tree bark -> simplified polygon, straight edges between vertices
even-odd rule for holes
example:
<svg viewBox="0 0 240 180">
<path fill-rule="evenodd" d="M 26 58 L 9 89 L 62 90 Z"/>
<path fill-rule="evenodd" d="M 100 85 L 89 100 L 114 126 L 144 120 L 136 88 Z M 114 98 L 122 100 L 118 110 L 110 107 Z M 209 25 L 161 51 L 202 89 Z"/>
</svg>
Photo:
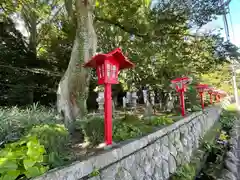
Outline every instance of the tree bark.
<svg viewBox="0 0 240 180">
<path fill-rule="evenodd" d="M 81 66 L 83 63 L 88 61 L 96 52 L 97 44 L 97 39 L 95 31 L 93 24 L 93 12 L 94 2 L 89 0 L 87 3 L 81 0 L 77 0 L 75 5 L 77 20 L 77 26 L 75 38 L 72 50 L 71 55 L 70 61 L 67 69 L 59 84 L 57 94 L 57 101 L 58 111 L 64 115 L 64 122 L 71 132 L 72 131 L 74 122 L 79 114 L 81 118 L 85 115 L 86 111 L 86 102 L 88 94 L 89 80 L 90 76 L 90 72 Z"/>
</svg>

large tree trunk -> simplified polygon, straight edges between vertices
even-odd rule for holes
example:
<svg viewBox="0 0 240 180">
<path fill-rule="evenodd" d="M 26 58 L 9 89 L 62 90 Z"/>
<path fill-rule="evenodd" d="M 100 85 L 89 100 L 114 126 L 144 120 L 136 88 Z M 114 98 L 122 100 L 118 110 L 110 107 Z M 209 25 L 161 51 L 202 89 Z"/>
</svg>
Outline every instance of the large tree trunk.
<svg viewBox="0 0 240 180">
<path fill-rule="evenodd" d="M 78 115 L 83 116 L 86 112 L 86 102 L 88 93 L 89 81 L 90 75 L 89 70 L 84 69 L 82 66 L 83 63 L 88 61 L 96 52 L 97 40 L 96 34 L 93 25 L 93 11 L 92 13 L 94 3 L 90 0 L 88 1 L 76 0 L 76 7 L 77 25 L 76 34 L 72 50 L 71 55 L 70 61 L 67 69 L 59 84 L 57 94 L 57 101 L 58 111 L 64 115 L 64 121 L 66 126 L 72 131 L 74 121 Z"/>
</svg>

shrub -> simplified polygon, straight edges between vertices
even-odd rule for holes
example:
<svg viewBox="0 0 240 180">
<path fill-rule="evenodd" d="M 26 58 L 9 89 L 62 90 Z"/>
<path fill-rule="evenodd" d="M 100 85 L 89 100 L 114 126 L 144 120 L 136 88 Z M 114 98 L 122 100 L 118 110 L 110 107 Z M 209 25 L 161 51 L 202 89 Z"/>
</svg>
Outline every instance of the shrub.
<svg viewBox="0 0 240 180">
<path fill-rule="evenodd" d="M 29 130 L 32 126 L 44 123 L 47 124 L 53 124 L 57 122 L 58 121 L 56 113 L 52 109 L 48 109 L 42 106 L 34 105 L 32 107 L 25 109 L 21 109 L 17 107 L 7 108 L 0 107 L 0 142 L 5 143 L 13 141 L 15 141 L 21 137 L 25 132 Z"/>
<path fill-rule="evenodd" d="M 155 126 L 164 125 L 168 125 L 173 123 L 173 120 L 171 118 L 164 116 L 160 116 L 162 117 L 156 117 L 148 122 L 150 123 L 148 124 Z"/>
<path fill-rule="evenodd" d="M 52 124 L 50 125 L 46 124 L 42 124 L 44 125 L 39 125 L 35 126 L 29 131 L 28 136 L 36 136 L 39 140 L 41 144 L 43 144 L 46 149 L 47 152 L 50 153 L 55 152 L 61 154 L 66 148 L 70 141 L 69 133 L 65 126 L 60 124 Z"/>
<path fill-rule="evenodd" d="M 232 128 L 234 124 L 235 118 L 236 118 L 234 114 L 230 112 L 224 111 L 223 112 L 220 118 L 220 122 L 223 130 L 227 132 L 229 132 Z"/>
<path fill-rule="evenodd" d="M 196 172 L 194 167 L 192 165 L 186 164 L 184 165 L 178 169 L 174 175 L 175 176 L 173 176 L 169 179 L 174 180 L 190 180 L 194 179 L 195 175 Z"/>
<path fill-rule="evenodd" d="M 104 138 L 104 122 L 103 118 L 99 117 L 95 117 L 84 123 L 83 124 L 83 128 L 82 128 L 86 139 L 93 145 L 96 145 L 102 142 L 103 142 Z"/>
<path fill-rule="evenodd" d="M 48 170 L 48 166 L 44 166 L 44 159 L 45 149 L 43 145 L 41 145 L 37 138 L 33 136 L 29 137 L 25 137 L 18 141 L 13 143 L 7 144 L 5 146 L 0 152 L 0 179 L 5 180 L 14 180 L 20 177 L 25 177 L 30 178 L 38 176 L 44 173 Z"/>
<path fill-rule="evenodd" d="M 141 129 L 135 126 L 134 125 L 119 121 L 117 121 L 114 123 L 113 130 L 113 140 L 117 142 L 125 140 L 139 136 L 141 136 L 143 134 L 141 130 L 139 130 Z"/>
<path fill-rule="evenodd" d="M 137 115 L 130 114 L 126 114 L 124 118 L 123 116 L 122 120 L 125 122 L 133 123 L 137 123 L 141 120 L 140 119 Z"/>
<path fill-rule="evenodd" d="M 192 112 L 201 111 L 202 111 L 202 107 L 199 105 L 193 105 L 191 109 L 192 109 Z"/>
</svg>

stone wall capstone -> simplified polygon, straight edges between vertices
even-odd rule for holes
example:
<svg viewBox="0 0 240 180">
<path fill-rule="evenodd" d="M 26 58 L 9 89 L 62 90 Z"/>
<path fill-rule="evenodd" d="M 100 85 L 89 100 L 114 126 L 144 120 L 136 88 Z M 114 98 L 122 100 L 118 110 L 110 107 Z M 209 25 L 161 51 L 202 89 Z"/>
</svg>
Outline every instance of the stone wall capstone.
<svg viewBox="0 0 240 180">
<path fill-rule="evenodd" d="M 206 133 L 219 118 L 222 107 L 210 107 L 201 112 L 195 112 L 179 121 L 175 122 L 175 123 L 150 134 L 127 143 L 121 144 L 111 150 L 105 151 L 99 155 L 91 157 L 84 161 L 74 163 L 66 167 L 52 170 L 45 174 L 33 180 L 167 180 L 176 170 L 176 168 L 184 163 L 189 162 L 193 151 L 199 147 L 200 139 Z M 97 176 L 91 177 L 92 172 L 98 170 Z"/>
</svg>

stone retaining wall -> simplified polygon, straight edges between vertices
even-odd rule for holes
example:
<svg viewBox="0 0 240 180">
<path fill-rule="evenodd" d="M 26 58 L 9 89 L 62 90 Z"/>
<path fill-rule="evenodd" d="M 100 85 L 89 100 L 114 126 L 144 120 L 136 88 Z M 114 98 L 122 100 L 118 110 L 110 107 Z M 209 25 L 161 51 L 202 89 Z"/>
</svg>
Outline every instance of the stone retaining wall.
<svg viewBox="0 0 240 180">
<path fill-rule="evenodd" d="M 176 171 L 176 167 L 181 165 L 184 163 L 189 161 L 193 151 L 198 148 L 200 139 L 212 126 L 219 118 L 221 111 L 221 107 L 212 107 L 207 109 L 203 112 L 199 112 L 193 113 L 187 117 L 169 126 L 143 137 L 124 144 L 119 145 L 113 149 L 106 151 L 99 155 L 91 157 L 84 161 L 80 162 L 76 162 L 64 168 L 52 170 L 46 174 L 34 179 L 37 180 L 111 180 L 164 180 L 168 179 L 170 175 Z M 91 177 L 94 173 L 95 177 Z"/>
</svg>

